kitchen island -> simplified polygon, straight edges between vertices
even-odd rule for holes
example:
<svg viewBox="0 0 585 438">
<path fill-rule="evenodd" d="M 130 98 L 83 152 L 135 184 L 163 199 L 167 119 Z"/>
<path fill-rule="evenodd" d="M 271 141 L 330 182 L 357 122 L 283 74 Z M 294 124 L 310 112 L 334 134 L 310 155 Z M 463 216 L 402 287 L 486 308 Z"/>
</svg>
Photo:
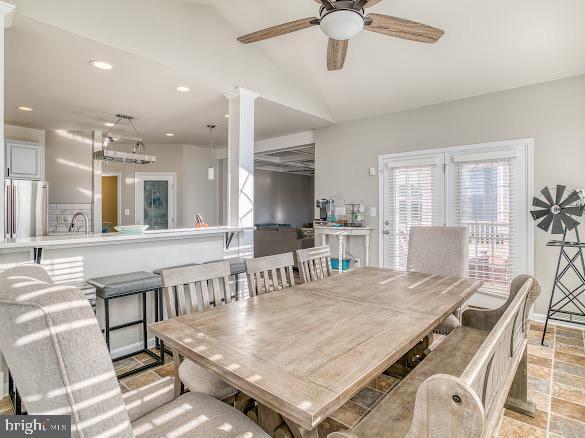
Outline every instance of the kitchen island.
<svg viewBox="0 0 585 438">
<path fill-rule="evenodd" d="M 35 261 L 45 267 L 56 283 L 69 284 L 78 284 L 96 277 L 140 271 L 152 272 L 157 269 L 193 263 L 201 263 L 232 258 L 252 256 L 252 249 L 241 245 L 244 233 L 253 233 L 253 227 L 224 227 L 220 226 L 198 229 L 192 228 L 155 231 L 147 231 L 139 235 L 130 235 L 117 233 L 97 234 L 69 234 L 10 239 L 6 239 L 0 242 L 0 266 L 4 269 L 14 264 Z M 116 306 L 112 310 L 111 321 L 113 325 L 134 318 L 139 319 L 141 314 L 139 297 L 135 296 L 116 300 Z M 115 356 L 122 355 L 141 339 L 140 327 L 130 327 L 116 332 L 112 340 L 112 351 Z M 101 324 L 103 317 L 102 302 L 98 299 L 96 312 Z M 150 319 L 154 314 L 154 309 L 149 302 Z"/>
</svg>

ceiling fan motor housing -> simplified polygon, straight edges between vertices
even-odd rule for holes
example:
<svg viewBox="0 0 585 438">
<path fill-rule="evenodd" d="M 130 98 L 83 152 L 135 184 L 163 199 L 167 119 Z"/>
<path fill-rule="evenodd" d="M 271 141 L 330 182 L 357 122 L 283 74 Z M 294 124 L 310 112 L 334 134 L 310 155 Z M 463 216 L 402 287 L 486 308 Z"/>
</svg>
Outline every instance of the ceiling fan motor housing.
<svg viewBox="0 0 585 438">
<path fill-rule="evenodd" d="M 354 1 L 337 1 L 334 9 L 328 9 L 323 6 L 320 9 L 320 19 L 319 23 L 322 32 L 330 38 L 337 40 L 347 40 L 353 37 L 359 33 L 364 29 L 365 22 L 365 18 L 363 13 L 363 9 L 354 9 Z"/>
</svg>

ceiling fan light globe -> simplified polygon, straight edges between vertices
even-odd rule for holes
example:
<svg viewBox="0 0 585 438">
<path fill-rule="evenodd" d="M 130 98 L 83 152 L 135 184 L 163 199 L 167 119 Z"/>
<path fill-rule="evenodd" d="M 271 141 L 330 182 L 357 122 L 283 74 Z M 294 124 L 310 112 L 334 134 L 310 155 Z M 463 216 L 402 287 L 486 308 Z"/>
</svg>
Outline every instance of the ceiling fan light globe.
<svg viewBox="0 0 585 438">
<path fill-rule="evenodd" d="M 353 37 L 362 31 L 364 27 L 364 20 L 361 14 L 356 11 L 348 10 L 335 10 L 323 16 L 320 21 L 320 27 L 322 32 L 330 38 L 337 40 L 347 40 Z"/>
</svg>

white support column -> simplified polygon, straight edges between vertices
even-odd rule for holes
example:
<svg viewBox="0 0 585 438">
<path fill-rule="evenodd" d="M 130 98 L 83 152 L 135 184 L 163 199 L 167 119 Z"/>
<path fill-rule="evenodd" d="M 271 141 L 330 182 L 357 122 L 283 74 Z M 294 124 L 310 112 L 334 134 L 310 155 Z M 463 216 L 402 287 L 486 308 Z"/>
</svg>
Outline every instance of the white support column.
<svg viewBox="0 0 585 438">
<path fill-rule="evenodd" d="M 5 165 L 4 118 L 4 105 L 5 97 L 4 92 L 5 88 L 4 83 L 4 71 L 5 59 L 4 61 L 5 30 L 11 26 L 14 14 L 15 6 L 11 4 L 0 1 L 0 122 L 0 181 L 0 207 L 1 211 L 0 218 L 0 230 L 3 239 L 5 234 L 4 213 L 4 191 Z"/>
<path fill-rule="evenodd" d="M 228 156 L 228 185 L 227 189 L 228 201 L 228 226 L 247 227 L 254 227 L 254 110 L 255 100 L 259 95 L 251 91 L 239 87 L 224 94 L 229 103 Z M 253 257 L 253 232 L 246 232 L 241 234 L 240 243 L 240 257 Z"/>
<path fill-rule="evenodd" d="M 14 14 L 15 6 L 4 2 L 0 1 L 0 122 L 0 190 L 0 232 L 3 239 L 5 234 L 4 213 L 4 189 L 5 165 L 4 118 L 4 103 L 5 99 L 4 90 L 4 67 L 5 63 L 4 54 L 5 30 L 11 26 Z M 0 353 L 0 398 L 4 397 L 7 387 L 6 367 L 2 356 Z"/>
</svg>

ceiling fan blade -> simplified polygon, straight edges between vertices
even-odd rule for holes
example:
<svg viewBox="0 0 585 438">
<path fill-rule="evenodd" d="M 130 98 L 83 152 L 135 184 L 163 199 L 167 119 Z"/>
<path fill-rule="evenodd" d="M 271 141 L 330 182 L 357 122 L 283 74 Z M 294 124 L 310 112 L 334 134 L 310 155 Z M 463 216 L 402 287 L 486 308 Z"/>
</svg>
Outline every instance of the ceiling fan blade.
<svg viewBox="0 0 585 438">
<path fill-rule="evenodd" d="M 560 205 L 560 207 L 564 207 L 568 206 L 573 203 L 578 201 L 581 199 L 579 194 L 577 191 L 573 191 L 565 200 L 564 199 Z"/>
<path fill-rule="evenodd" d="M 373 6 L 383 0 L 370 0 L 366 3 L 365 8 L 368 8 Z"/>
<path fill-rule="evenodd" d="M 306 19 L 297 20 L 292 22 L 286 23 L 268 28 L 252 33 L 239 37 L 237 40 L 244 44 L 248 44 L 279 36 L 304 29 L 315 25 L 319 22 L 317 18 L 304 18 Z"/>
<path fill-rule="evenodd" d="M 582 216 L 584 211 L 583 207 L 574 206 L 572 207 L 568 207 L 562 208 L 562 212 L 569 215 L 578 216 Z"/>
<path fill-rule="evenodd" d="M 542 210 L 538 210 L 532 211 L 530 212 L 533 219 L 536 220 L 537 220 L 543 217 L 547 214 L 550 213 L 550 210 L 546 209 Z"/>
<path fill-rule="evenodd" d="M 561 203 L 566 187 L 567 186 L 561 185 L 557 185 L 556 187 L 555 200 L 555 204 L 558 205 Z"/>
<path fill-rule="evenodd" d="M 537 224 L 537 227 L 547 232 L 553 220 L 553 215 L 552 213 L 548 215 L 541 221 L 541 222 Z"/>
<path fill-rule="evenodd" d="M 429 43 L 433 43 L 440 39 L 444 31 L 427 25 L 404 19 L 381 14 L 372 14 L 366 16 L 374 21 L 370 24 L 363 27 L 367 30 L 386 35 L 409 40 Z"/>
<path fill-rule="evenodd" d="M 566 226 L 567 230 L 571 230 L 575 228 L 579 225 L 579 222 L 567 215 L 561 212 L 558 216 L 560 217 L 565 226 Z"/>
<path fill-rule="evenodd" d="M 533 206 L 548 209 L 549 209 L 553 206 L 549 204 L 539 198 L 535 197 L 533 197 L 532 207 Z"/>
<path fill-rule="evenodd" d="M 327 54 L 327 67 L 329 71 L 339 70 L 343 68 L 347 52 L 348 40 L 335 40 L 330 38 L 328 43 Z"/>
<path fill-rule="evenodd" d="M 564 232 L 564 228 L 563 223 L 559 215 L 554 215 L 552 225 L 551 233 L 554 234 L 563 234 Z"/>
<path fill-rule="evenodd" d="M 548 187 L 549 186 L 545 187 L 541 190 L 541 193 L 549 203 L 551 206 L 554 205 L 554 201 L 549 189 Z"/>
</svg>

